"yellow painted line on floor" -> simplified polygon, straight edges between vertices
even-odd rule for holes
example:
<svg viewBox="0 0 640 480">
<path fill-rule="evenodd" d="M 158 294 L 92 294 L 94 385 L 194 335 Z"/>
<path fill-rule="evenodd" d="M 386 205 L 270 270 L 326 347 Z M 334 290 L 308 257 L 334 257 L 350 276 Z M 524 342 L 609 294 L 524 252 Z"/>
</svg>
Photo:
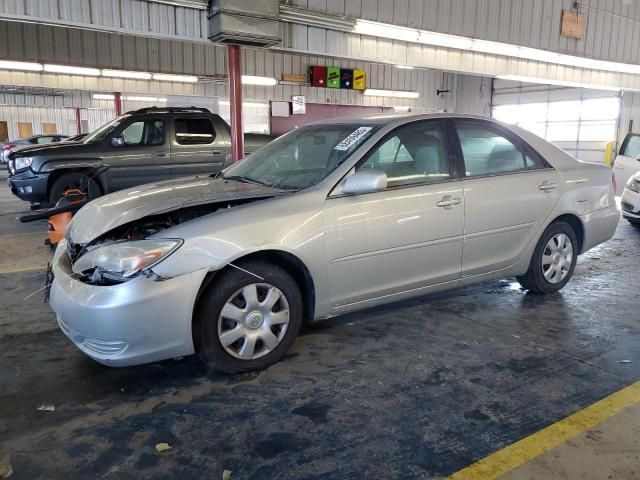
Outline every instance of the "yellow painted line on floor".
<svg viewBox="0 0 640 480">
<path fill-rule="evenodd" d="M 495 479 L 586 431 L 625 409 L 640 402 L 640 381 L 627 387 L 539 431 L 451 475 L 448 480 L 482 480 Z"/>
</svg>

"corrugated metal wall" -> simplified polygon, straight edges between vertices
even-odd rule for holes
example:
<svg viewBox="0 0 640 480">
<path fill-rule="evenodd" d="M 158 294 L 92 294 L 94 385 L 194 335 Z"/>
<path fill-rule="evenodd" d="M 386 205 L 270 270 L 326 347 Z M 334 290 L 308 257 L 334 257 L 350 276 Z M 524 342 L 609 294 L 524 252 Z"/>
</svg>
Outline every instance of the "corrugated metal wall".
<svg viewBox="0 0 640 480">
<path fill-rule="evenodd" d="M 573 0 L 291 0 L 291 5 L 342 15 L 421 29 L 522 45 L 530 47 L 601 59 L 640 64 L 640 51 L 637 47 L 640 37 L 640 1 L 603 0 L 582 0 L 583 4 L 617 15 L 616 17 L 593 11 L 583 11 L 586 20 L 584 38 L 577 40 L 559 36 L 562 9 L 572 9 Z"/>
<path fill-rule="evenodd" d="M 207 9 L 188 8 L 170 3 L 151 2 L 143 0 L 0 0 L 0 17 L 43 22 L 113 31 L 123 33 L 154 35 L 205 41 L 207 37 Z"/>
<path fill-rule="evenodd" d="M 61 134 L 72 135 L 76 134 L 76 124 L 75 109 L 64 107 L 52 107 L 17 105 L 0 105 L 0 121 L 7 121 L 9 139 L 15 139 L 19 138 L 18 127 L 18 122 L 32 123 L 33 133 L 36 134 L 44 133 L 42 127 L 43 123 L 55 123 L 57 128 L 56 132 Z M 81 112 L 81 120 L 86 120 L 90 130 L 96 129 L 114 117 L 114 112 L 112 108 L 97 108 L 93 109 L 83 109 Z"/>
<path fill-rule="evenodd" d="M 573 0 L 324 0 L 290 0 L 289 4 L 336 14 L 422 29 L 517 44 L 543 49 L 595 58 L 640 64 L 640 50 L 636 47 L 640 39 L 640 2 L 613 0 L 583 0 L 585 4 L 611 14 L 585 10 L 585 35 L 581 40 L 570 39 L 559 35 L 562 9 L 572 9 Z M 207 10 L 142 0 L 0 0 L 0 17 L 46 21 L 60 24 L 81 26 L 125 33 L 162 36 L 202 41 L 207 40 Z"/>
</svg>

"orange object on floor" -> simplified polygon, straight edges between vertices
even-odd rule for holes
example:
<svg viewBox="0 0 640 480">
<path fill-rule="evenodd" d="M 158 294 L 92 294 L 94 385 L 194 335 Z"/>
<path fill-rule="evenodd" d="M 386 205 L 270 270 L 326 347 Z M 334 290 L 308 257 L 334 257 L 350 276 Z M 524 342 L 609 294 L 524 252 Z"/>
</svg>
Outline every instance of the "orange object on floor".
<svg viewBox="0 0 640 480">
<path fill-rule="evenodd" d="M 71 211 L 64 212 L 51 215 L 48 219 L 48 244 L 53 247 L 64 237 L 64 234 L 73 216 Z M 65 207 L 71 205 L 83 203 L 85 200 L 86 195 L 79 189 L 70 189 L 65 191 L 62 198 L 56 203 L 56 208 Z"/>
</svg>

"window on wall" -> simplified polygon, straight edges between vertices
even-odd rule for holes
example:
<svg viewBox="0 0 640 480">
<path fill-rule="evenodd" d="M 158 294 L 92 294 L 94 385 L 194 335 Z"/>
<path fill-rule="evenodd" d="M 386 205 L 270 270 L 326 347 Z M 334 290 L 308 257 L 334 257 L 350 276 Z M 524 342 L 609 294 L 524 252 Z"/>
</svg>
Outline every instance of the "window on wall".
<svg viewBox="0 0 640 480">
<path fill-rule="evenodd" d="M 270 133 L 270 124 L 269 120 L 270 110 L 270 106 L 268 102 L 250 101 L 243 101 L 243 107 L 242 111 L 243 119 L 243 127 L 245 133 Z M 219 100 L 219 115 L 228 123 L 230 123 L 230 106 L 228 100 Z"/>
<path fill-rule="evenodd" d="M 619 97 L 593 98 L 527 103 L 524 93 L 520 99 L 522 103 L 497 105 L 493 108 L 492 117 L 505 122 L 518 125 L 555 144 L 572 155 L 583 160 L 601 162 L 606 142 L 616 140 L 616 133 L 617 123 L 620 111 Z"/>
</svg>

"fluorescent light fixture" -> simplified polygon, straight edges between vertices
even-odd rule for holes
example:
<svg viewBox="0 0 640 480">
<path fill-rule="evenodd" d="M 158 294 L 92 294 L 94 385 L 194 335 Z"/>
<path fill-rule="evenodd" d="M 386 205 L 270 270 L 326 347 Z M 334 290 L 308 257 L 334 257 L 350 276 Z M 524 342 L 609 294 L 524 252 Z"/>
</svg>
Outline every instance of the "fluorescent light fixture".
<svg viewBox="0 0 640 480">
<path fill-rule="evenodd" d="M 167 98 L 162 97 L 142 96 L 128 95 L 122 98 L 128 101 L 145 101 L 152 102 L 167 103 Z M 114 100 L 115 96 L 111 94 L 94 93 L 91 97 L 95 100 Z"/>
<path fill-rule="evenodd" d="M 165 74 L 159 73 L 155 73 L 151 75 L 154 80 L 163 81 L 178 82 L 195 83 L 199 80 L 197 76 L 185 75 Z"/>
<path fill-rule="evenodd" d="M 246 75 L 242 75 L 241 80 L 242 84 L 251 85 L 273 86 L 278 83 L 277 79 L 270 77 L 256 76 Z"/>
<path fill-rule="evenodd" d="M 396 65 L 396 68 L 401 69 L 409 70 L 413 70 L 414 68 L 413 66 L 407 65 Z"/>
<path fill-rule="evenodd" d="M 409 91 L 388 90 L 376 89 L 372 89 L 368 88 L 363 91 L 365 96 L 379 96 L 383 97 L 406 98 L 415 99 L 419 97 L 419 92 Z"/>
<path fill-rule="evenodd" d="M 500 75 L 495 78 L 504 80 L 549 85 L 556 85 L 561 86 L 592 89 L 614 91 L 619 91 L 622 89 L 609 86 L 587 83 L 573 82 L 532 77 L 515 75 Z M 625 90 L 631 90 L 625 88 Z"/>
<path fill-rule="evenodd" d="M 412 42 L 418 42 L 420 31 L 415 29 L 387 24 L 378 22 L 374 22 L 357 19 L 353 31 L 358 34 L 369 35 L 384 38 Z"/>
<path fill-rule="evenodd" d="M 101 73 L 99 69 L 93 68 L 79 67 L 63 65 L 45 64 L 44 67 L 44 71 L 51 73 L 59 73 L 73 75 L 96 76 L 100 76 Z"/>
<path fill-rule="evenodd" d="M 248 107 L 265 108 L 269 108 L 269 104 L 265 102 L 266 103 L 260 102 L 247 102 L 243 101 L 242 103 L 243 107 Z M 220 100 L 218 105 L 229 106 L 230 104 L 231 103 L 227 100 Z"/>
<path fill-rule="evenodd" d="M 149 80 L 152 78 L 152 74 L 147 72 L 125 71 L 118 70 L 102 69 L 102 76 L 107 77 L 133 79 Z"/>
<path fill-rule="evenodd" d="M 376 37 L 450 48 L 525 59 L 554 64 L 590 69 L 633 74 L 640 74 L 640 65 L 599 60 L 564 54 L 538 49 L 499 42 L 478 39 L 462 36 L 445 34 L 437 32 L 427 31 L 358 19 L 353 28 L 354 33 Z"/>
<path fill-rule="evenodd" d="M 140 96 L 130 95 L 132 96 L 127 95 L 126 97 L 125 95 L 125 100 L 130 101 L 152 102 L 165 102 L 168 100 L 165 98 L 161 98 L 149 96 Z"/>
<path fill-rule="evenodd" d="M 0 63 L 0 69 L 10 70 L 33 71 L 43 71 L 43 65 L 39 63 L 24 62 L 10 61 L 2 60 Z"/>
</svg>

